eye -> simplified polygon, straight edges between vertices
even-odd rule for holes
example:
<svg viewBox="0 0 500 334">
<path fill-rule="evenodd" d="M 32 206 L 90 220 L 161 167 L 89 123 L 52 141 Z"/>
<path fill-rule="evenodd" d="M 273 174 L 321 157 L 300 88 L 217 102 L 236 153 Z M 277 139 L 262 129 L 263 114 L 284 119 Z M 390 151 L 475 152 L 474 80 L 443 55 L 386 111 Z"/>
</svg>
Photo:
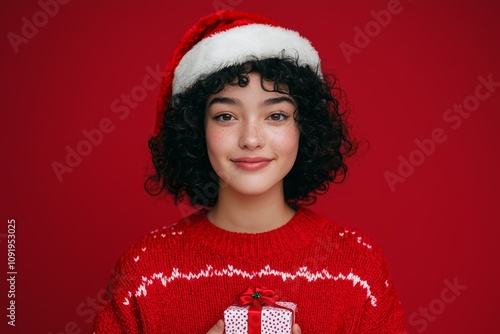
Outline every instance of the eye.
<svg viewBox="0 0 500 334">
<path fill-rule="evenodd" d="M 214 117 L 215 120 L 222 122 L 226 122 L 230 121 L 235 118 L 230 114 L 226 113 L 222 113 Z"/>
<path fill-rule="evenodd" d="M 268 118 L 272 121 L 278 122 L 285 121 L 289 116 L 283 113 L 272 113 Z"/>
</svg>

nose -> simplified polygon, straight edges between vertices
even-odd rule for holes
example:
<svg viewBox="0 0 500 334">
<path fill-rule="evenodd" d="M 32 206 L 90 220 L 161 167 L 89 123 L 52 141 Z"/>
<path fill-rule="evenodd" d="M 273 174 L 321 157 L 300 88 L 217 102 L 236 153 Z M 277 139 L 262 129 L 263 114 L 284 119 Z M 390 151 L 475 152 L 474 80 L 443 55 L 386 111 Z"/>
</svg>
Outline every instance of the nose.
<svg viewBox="0 0 500 334">
<path fill-rule="evenodd" d="M 241 126 L 240 131 L 240 135 L 239 146 L 242 148 L 253 150 L 264 147 L 265 140 L 263 130 L 261 126 L 255 121 L 245 121 Z"/>
</svg>

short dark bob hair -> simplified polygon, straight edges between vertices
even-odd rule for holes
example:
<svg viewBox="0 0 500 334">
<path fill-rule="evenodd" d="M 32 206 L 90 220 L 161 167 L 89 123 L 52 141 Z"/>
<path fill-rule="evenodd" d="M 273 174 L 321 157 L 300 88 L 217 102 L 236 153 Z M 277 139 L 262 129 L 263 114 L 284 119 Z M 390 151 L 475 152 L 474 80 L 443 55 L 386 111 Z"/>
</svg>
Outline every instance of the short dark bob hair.
<svg viewBox="0 0 500 334">
<path fill-rule="evenodd" d="M 158 134 L 150 138 L 148 143 L 152 156 L 154 171 L 145 181 L 145 190 L 152 195 L 158 195 L 164 191 L 173 195 L 176 204 L 187 195 L 194 206 L 213 207 L 218 200 L 219 180 L 209 161 L 206 144 L 204 124 L 206 103 L 210 95 L 218 93 L 228 84 L 243 87 L 248 85 L 248 73 L 259 73 L 261 77 L 261 85 L 264 90 L 264 81 L 273 83 L 273 90 L 293 97 L 297 103 L 297 111 L 294 116 L 300 131 L 298 154 L 294 165 L 283 181 L 285 200 L 290 207 L 295 208 L 299 205 L 310 205 L 316 201 L 316 196 L 328 190 L 330 182 L 339 183 L 344 181 L 348 169 L 344 159 L 356 151 L 355 143 L 349 134 L 346 119 L 348 109 L 344 92 L 337 86 L 337 81 L 333 75 L 318 76 L 317 70 L 305 65 L 299 66 L 296 59 L 281 57 L 262 60 L 253 60 L 240 65 L 224 68 L 213 74 L 201 78 L 186 92 L 175 95 L 171 98 L 164 113 L 163 126 Z"/>
</svg>

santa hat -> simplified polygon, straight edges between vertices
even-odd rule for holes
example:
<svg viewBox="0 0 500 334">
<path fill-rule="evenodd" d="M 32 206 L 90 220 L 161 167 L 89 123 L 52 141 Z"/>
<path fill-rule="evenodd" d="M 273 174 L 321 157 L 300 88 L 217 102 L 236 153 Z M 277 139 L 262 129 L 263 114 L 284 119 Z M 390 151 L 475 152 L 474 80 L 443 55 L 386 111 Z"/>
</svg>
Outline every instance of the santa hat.
<svg viewBox="0 0 500 334">
<path fill-rule="evenodd" d="M 159 133 L 163 123 L 163 115 L 166 105 L 172 95 L 184 92 L 193 86 L 200 77 L 209 75 L 218 71 L 223 68 L 244 63 L 249 60 L 273 58 L 283 56 L 291 56 L 297 59 L 298 65 L 310 65 L 321 77 L 320 66 L 320 60 L 317 52 L 308 40 L 295 31 L 280 27 L 277 23 L 263 16 L 235 11 L 226 10 L 210 14 L 202 18 L 185 33 L 175 50 L 173 55 L 165 70 L 158 102 L 155 135 Z"/>
</svg>

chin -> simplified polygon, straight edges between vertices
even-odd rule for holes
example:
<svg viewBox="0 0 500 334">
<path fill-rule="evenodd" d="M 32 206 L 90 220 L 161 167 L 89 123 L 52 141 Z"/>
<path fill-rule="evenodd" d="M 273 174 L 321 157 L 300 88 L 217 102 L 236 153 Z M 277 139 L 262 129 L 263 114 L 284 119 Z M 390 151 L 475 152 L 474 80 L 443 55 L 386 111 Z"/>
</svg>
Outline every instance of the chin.
<svg viewBox="0 0 500 334">
<path fill-rule="evenodd" d="M 244 195 L 255 196 L 261 195 L 266 193 L 275 187 L 279 186 L 279 182 L 275 183 L 262 182 L 262 180 L 259 181 L 230 183 L 226 185 L 234 190 L 234 192 Z"/>
</svg>

